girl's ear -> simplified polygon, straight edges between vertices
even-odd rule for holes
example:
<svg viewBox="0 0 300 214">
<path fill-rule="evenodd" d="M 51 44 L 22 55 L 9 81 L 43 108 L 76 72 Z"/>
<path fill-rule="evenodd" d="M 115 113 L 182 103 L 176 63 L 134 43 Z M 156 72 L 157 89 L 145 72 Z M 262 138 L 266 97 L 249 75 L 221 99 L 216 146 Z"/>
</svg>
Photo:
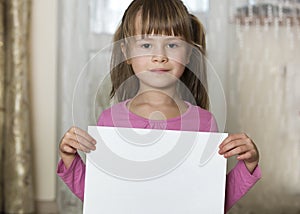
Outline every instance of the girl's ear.
<svg viewBox="0 0 300 214">
<path fill-rule="evenodd" d="M 126 63 L 130 65 L 131 64 L 131 60 L 129 58 L 128 60 L 127 53 L 127 49 L 125 43 L 122 42 L 121 45 L 121 50 L 123 54 L 125 59 L 126 59 Z"/>
</svg>

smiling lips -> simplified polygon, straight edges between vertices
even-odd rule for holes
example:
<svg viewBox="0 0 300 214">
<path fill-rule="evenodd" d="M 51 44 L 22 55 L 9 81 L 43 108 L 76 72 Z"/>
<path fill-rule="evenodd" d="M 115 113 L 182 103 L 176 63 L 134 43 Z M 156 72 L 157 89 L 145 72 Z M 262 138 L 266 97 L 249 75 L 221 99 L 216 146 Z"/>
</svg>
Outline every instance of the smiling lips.
<svg viewBox="0 0 300 214">
<path fill-rule="evenodd" d="M 149 70 L 152 72 L 159 73 L 165 73 L 169 71 L 168 69 L 160 68 L 155 68 L 157 69 L 153 69 Z"/>
</svg>

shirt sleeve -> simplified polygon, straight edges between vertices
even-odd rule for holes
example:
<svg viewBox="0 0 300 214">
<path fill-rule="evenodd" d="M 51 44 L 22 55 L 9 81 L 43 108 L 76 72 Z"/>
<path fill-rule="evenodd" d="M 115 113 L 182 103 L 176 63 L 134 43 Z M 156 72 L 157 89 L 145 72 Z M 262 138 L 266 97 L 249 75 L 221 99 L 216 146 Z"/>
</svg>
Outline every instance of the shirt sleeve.
<svg viewBox="0 0 300 214">
<path fill-rule="evenodd" d="M 103 126 L 104 124 L 104 120 L 103 119 L 104 115 L 103 111 L 102 113 L 99 117 L 97 122 L 97 126 Z"/>
<path fill-rule="evenodd" d="M 65 166 L 62 160 L 59 161 L 57 168 L 57 174 L 78 198 L 83 201 L 84 197 L 84 193 L 85 173 L 85 169 L 86 169 L 85 165 L 80 156 L 79 156 L 77 152 L 75 158 L 68 169 Z"/>
<path fill-rule="evenodd" d="M 109 113 L 110 113 L 110 110 L 104 110 L 100 115 L 97 122 L 97 126 L 104 126 L 110 123 L 111 119 L 112 120 Z"/>
<path fill-rule="evenodd" d="M 261 177 L 261 170 L 259 166 L 256 167 L 252 174 L 249 172 L 245 165 L 244 161 L 239 161 L 233 169 L 227 174 L 226 183 L 225 204 L 225 210 L 226 212 L 239 200 L 250 190 Z"/>
</svg>

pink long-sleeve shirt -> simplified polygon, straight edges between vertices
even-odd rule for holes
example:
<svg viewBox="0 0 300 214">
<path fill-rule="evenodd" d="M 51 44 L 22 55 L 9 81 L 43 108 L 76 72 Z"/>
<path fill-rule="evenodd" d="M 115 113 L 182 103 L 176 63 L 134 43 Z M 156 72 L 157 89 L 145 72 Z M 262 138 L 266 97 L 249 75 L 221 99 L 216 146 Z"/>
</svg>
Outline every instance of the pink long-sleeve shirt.
<svg viewBox="0 0 300 214">
<path fill-rule="evenodd" d="M 192 131 L 215 132 L 217 131 L 217 126 L 213 115 L 208 111 L 187 102 L 188 108 L 181 116 L 166 120 L 150 120 L 139 116 L 129 111 L 126 105 L 129 100 L 117 104 L 106 110 L 104 110 L 99 118 L 97 125 L 101 126 L 118 127 L 144 128 L 149 129 L 160 129 L 173 130 Z M 228 211 L 238 200 L 242 198 L 261 177 L 261 171 L 258 165 L 252 174 L 248 171 L 243 161 L 239 161 L 236 165 L 227 175 L 226 182 L 225 205 L 225 211 Z M 57 169 L 57 173 L 75 195 L 83 201 L 84 195 L 85 169 L 85 165 L 79 155 L 77 154 L 71 165 L 67 170 L 62 161 L 62 160 L 59 161 Z"/>
</svg>

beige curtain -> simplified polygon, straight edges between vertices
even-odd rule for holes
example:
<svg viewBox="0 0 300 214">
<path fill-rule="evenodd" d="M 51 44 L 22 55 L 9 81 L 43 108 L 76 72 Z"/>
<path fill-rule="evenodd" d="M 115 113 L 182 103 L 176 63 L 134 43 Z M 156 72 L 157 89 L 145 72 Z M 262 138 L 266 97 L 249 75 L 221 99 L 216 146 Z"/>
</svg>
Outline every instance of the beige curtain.
<svg viewBox="0 0 300 214">
<path fill-rule="evenodd" d="M 4 14 L 3 2 L 1 0 L 0 9 L 0 171 L 0 213 L 1 213 L 3 205 L 3 181 L 2 177 L 3 173 L 3 166 L 2 162 L 3 158 L 2 151 L 4 139 L 3 129 L 4 127 L 4 77 L 5 73 L 4 66 L 4 21 L 3 13 Z"/>
<path fill-rule="evenodd" d="M 34 213 L 33 174 L 31 136 L 30 110 L 29 87 L 29 27 L 31 0 L 2 0 L 0 6 L 0 67 L 0 80 L 1 84 L 0 93 L 1 110 L 0 119 L 1 125 L 0 130 L 1 138 L 0 147 L 1 151 L 0 155 L 1 171 L 0 177 L 1 183 L 1 189 L 0 199 L 1 211 L 5 213 Z"/>
</svg>

